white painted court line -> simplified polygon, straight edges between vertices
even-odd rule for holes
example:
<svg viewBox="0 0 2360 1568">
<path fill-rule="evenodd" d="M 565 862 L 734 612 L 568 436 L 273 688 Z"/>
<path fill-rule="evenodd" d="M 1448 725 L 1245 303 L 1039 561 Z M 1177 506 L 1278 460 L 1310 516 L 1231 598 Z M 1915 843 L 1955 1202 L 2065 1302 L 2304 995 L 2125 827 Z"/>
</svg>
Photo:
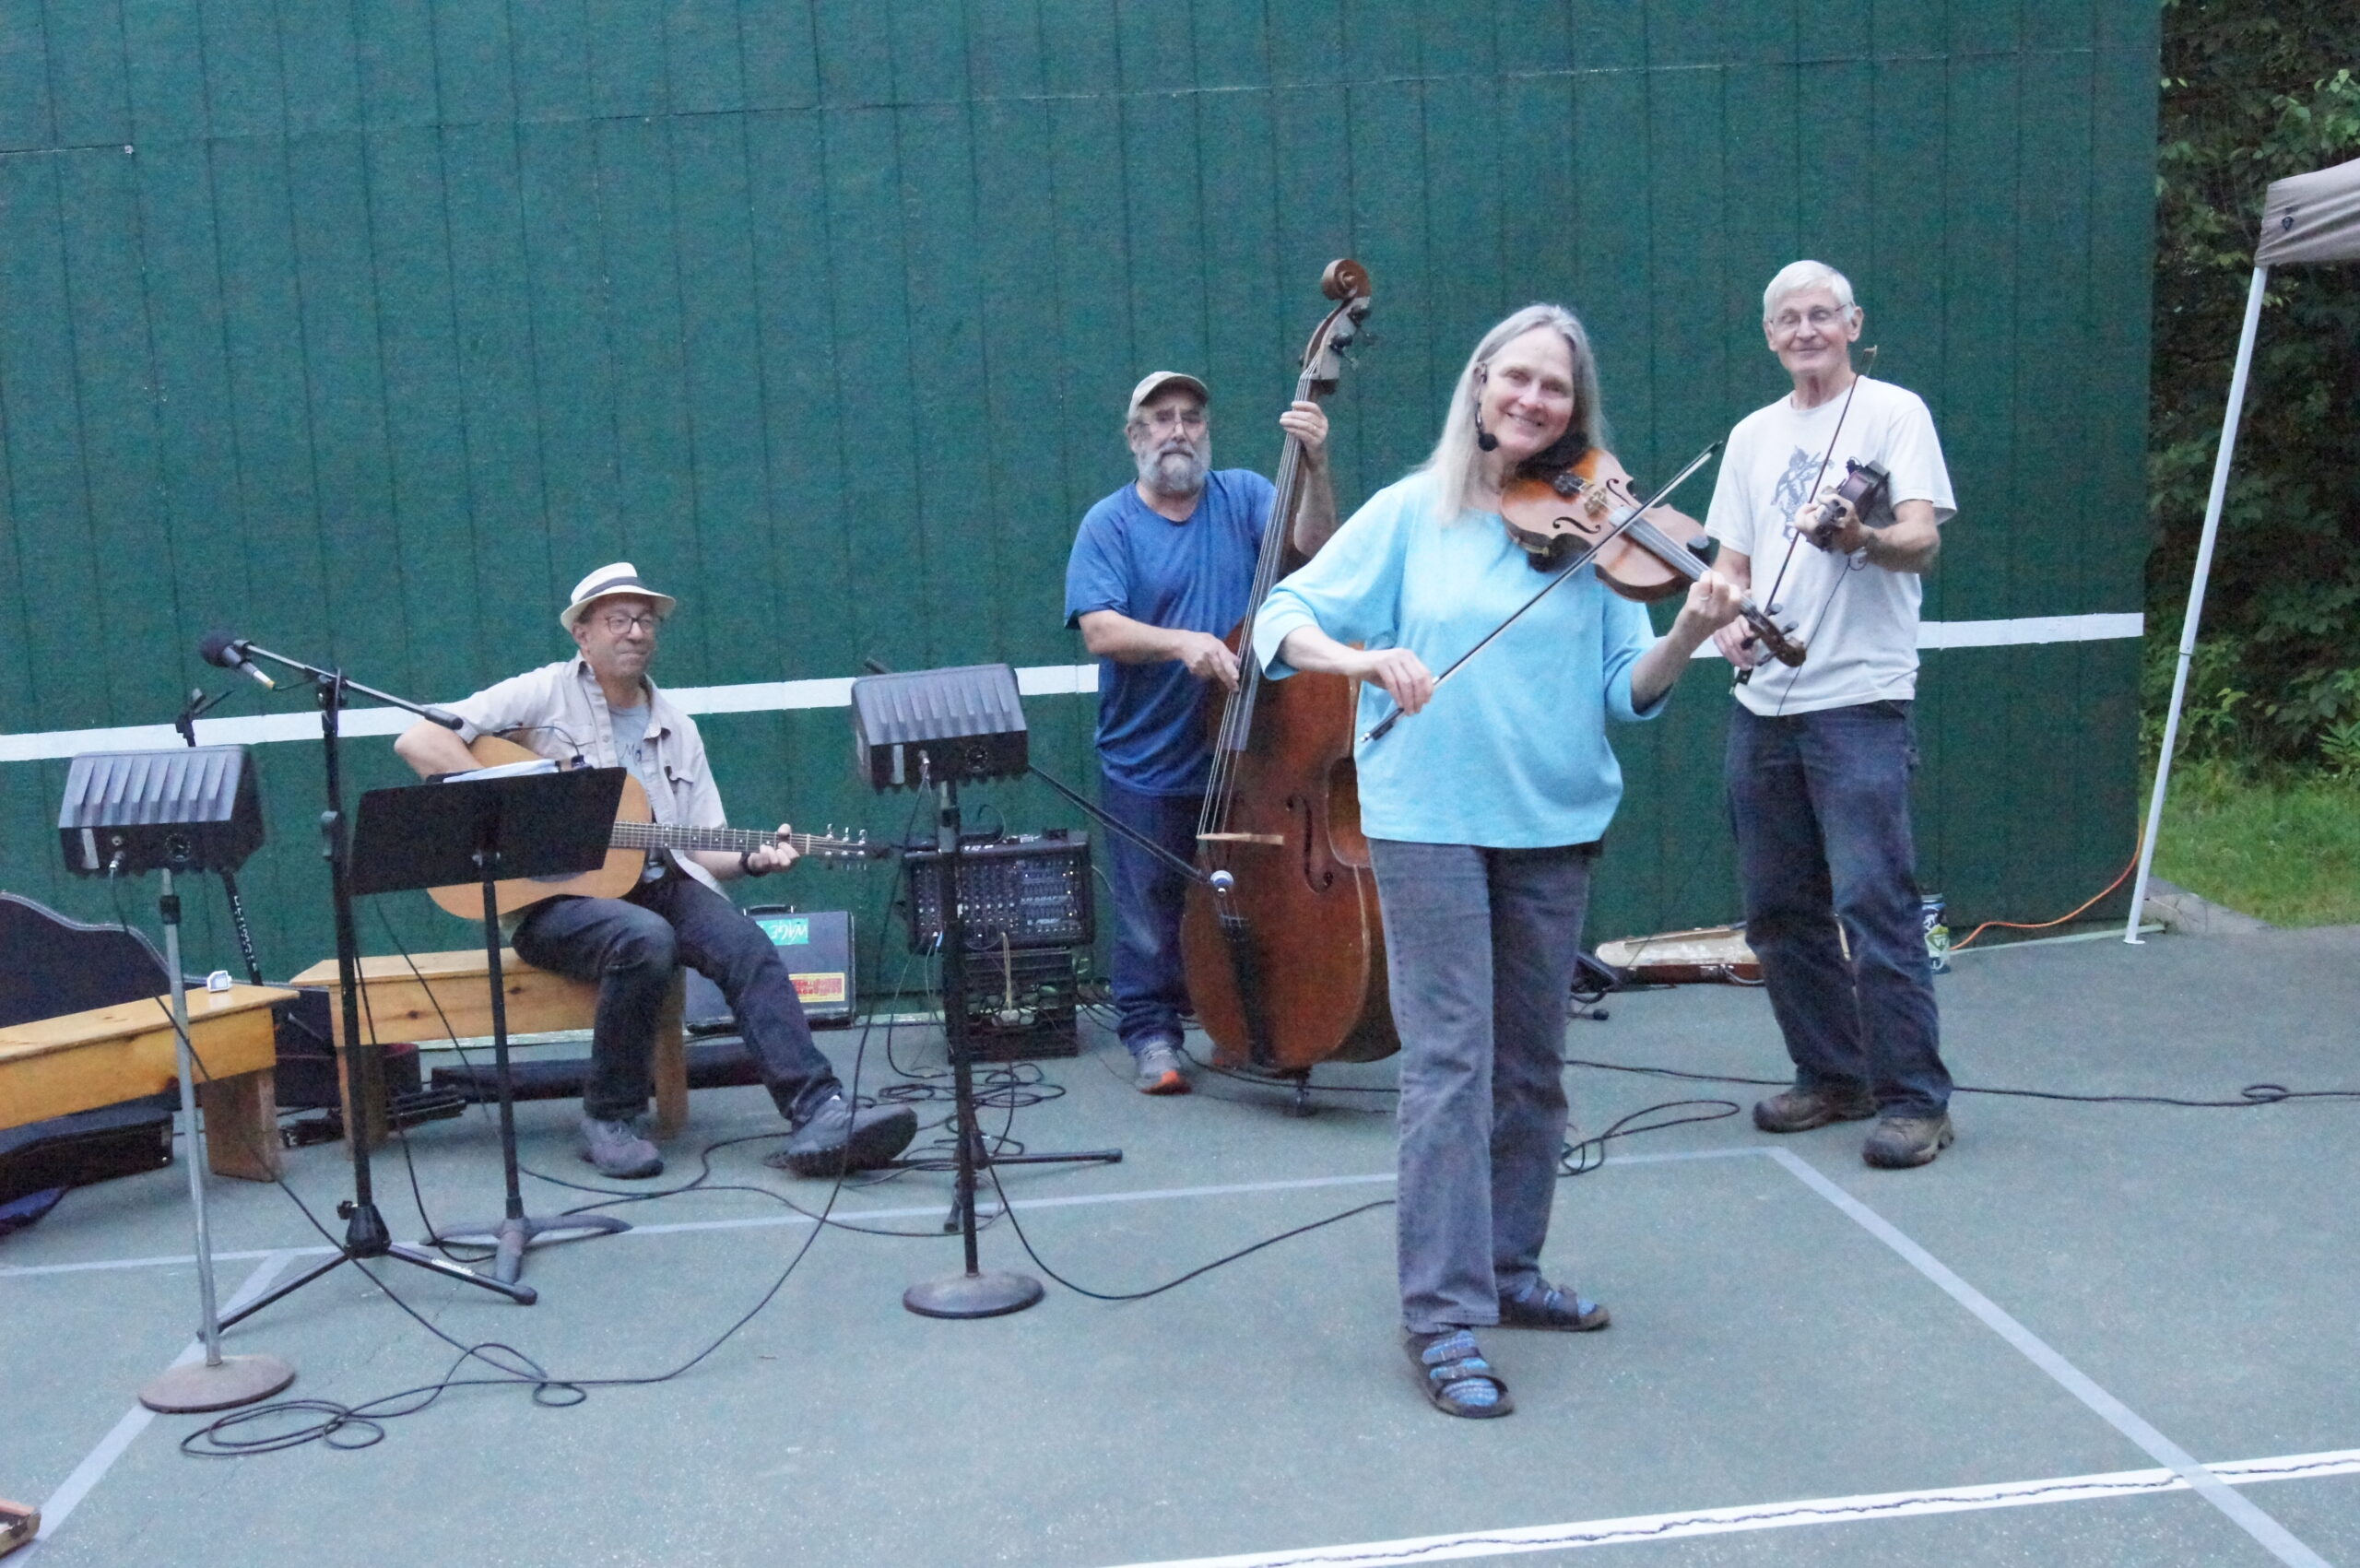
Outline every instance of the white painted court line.
<svg viewBox="0 0 2360 1568">
<path fill-rule="evenodd" d="M 2063 1356 L 1880 1215 L 1788 1149 L 1773 1149 L 1766 1151 L 1800 1182 L 1845 1213 L 1967 1310 L 2103 1420 L 2165 1466 L 2290 1568 L 2329 1568 L 2324 1560 L 2256 1504 L 2231 1489 L 2224 1480 L 2067 1361 Z"/>
<path fill-rule="evenodd" d="M 1239 1196 L 1394 1183 L 1395 1173 L 1384 1173 L 1027 1198 L 1014 1206 L 1021 1214 L 1043 1209 Z M 808 1225 L 814 1220 L 808 1214 L 789 1213 L 657 1224 L 636 1224 L 623 1235 L 655 1236 Z M 193 1265 L 193 1254 L 35 1266 L 0 1267 L 0 1279 Z M 1752 1146 L 1704 1150 L 1615 1153 L 1611 1165 L 1658 1164 L 1765 1156 L 1770 1150 Z M 948 1197 L 926 1204 L 879 1209 L 838 1208 L 831 1219 L 849 1224 L 942 1215 Z M 217 1262 L 279 1256 L 327 1256 L 336 1249 L 322 1245 L 216 1253 Z"/>
<path fill-rule="evenodd" d="M 136 1402 L 40 1506 L 42 1522 L 35 1544 L 51 1539 L 115 1462 L 155 1419 L 155 1413 Z M 225 1315 L 257 1296 L 298 1254 L 291 1251 L 271 1252 L 222 1304 Z M 195 1338 L 168 1366 L 177 1367 L 196 1362 L 204 1357 L 203 1340 Z"/>
<path fill-rule="evenodd" d="M 1839 1524 L 2174 1492 L 2190 1490 L 2189 1480 L 2169 1468 L 2054 1479 L 1726 1507 L 1351 1544 L 1130 1564 L 1126 1568 L 1313 1568 L 1331 1564 L 1365 1568 L 1386 1564 L 1414 1564 L 1808 1526 Z M 2210 1472 L 2234 1485 L 2360 1473 L 2360 1450 L 2347 1450 L 2214 1465 Z"/>
</svg>

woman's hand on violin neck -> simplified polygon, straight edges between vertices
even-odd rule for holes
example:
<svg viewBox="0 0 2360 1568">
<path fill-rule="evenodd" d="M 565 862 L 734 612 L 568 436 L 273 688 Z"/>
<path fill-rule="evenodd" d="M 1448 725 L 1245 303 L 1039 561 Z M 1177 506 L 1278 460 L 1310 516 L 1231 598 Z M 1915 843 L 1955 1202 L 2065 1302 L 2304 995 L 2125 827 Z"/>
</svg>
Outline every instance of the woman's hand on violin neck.
<svg viewBox="0 0 2360 1568">
<path fill-rule="evenodd" d="M 1741 613 L 1745 596 L 1744 590 L 1717 572 L 1708 570 L 1692 584 L 1674 625 L 1672 635 L 1680 635 L 1684 622 L 1693 632 L 1690 652 L 1707 638 L 1732 627 Z"/>
<path fill-rule="evenodd" d="M 1400 647 L 1372 650 L 1353 650 L 1344 673 L 1380 685 L 1404 712 L 1413 714 L 1421 711 L 1431 698 L 1436 683 L 1434 676 L 1413 652 Z"/>
</svg>

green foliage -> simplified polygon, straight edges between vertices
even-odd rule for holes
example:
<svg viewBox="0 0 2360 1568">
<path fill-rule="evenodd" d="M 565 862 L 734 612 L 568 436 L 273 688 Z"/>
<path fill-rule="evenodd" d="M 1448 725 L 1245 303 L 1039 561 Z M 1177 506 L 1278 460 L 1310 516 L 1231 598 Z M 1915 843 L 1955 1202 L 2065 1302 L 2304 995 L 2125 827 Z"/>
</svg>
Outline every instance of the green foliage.
<svg viewBox="0 0 2360 1568">
<path fill-rule="evenodd" d="M 2254 770 L 2222 760 L 2205 760 L 2175 770 L 2155 860 L 2155 875 L 2219 903 L 2282 926 L 2360 923 L 2360 777 L 2334 777 L 2281 768 Z"/>
<path fill-rule="evenodd" d="M 2272 180 L 2360 157 L 2360 8 L 2348 0 L 2165 0 L 2150 445 L 2151 512 L 2158 544 L 2149 561 L 2148 710 L 2159 728 L 2211 477 L 2249 278 L 2264 187 Z M 2195 754 L 2284 760 L 2321 757 L 2329 733 L 2360 723 L 2360 677 L 2351 633 L 2360 622 L 2360 265 L 2281 268 L 2272 274 L 2204 616 L 2204 642 L 2192 666 L 2185 741 Z"/>
</svg>

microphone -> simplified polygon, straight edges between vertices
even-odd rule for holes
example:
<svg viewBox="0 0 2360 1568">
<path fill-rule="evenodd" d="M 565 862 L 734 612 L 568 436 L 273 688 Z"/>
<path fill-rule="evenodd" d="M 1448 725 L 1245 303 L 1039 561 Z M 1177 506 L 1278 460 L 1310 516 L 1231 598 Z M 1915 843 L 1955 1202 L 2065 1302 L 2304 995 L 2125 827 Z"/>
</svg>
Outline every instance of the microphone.
<svg viewBox="0 0 2360 1568">
<path fill-rule="evenodd" d="M 275 689 L 276 681 L 254 665 L 247 655 L 248 641 L 235 637 L 226 630 L 215 629 L 200 641 L 198 651 L 205 662 L 225 668 L 239 670 L 268 689 Z"/>
</svg>

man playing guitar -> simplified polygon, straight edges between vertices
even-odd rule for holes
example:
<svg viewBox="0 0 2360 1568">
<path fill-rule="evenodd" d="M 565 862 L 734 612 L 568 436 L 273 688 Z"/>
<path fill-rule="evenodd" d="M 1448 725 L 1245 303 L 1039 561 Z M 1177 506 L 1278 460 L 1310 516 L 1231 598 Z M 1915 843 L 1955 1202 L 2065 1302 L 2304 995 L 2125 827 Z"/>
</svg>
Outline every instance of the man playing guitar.
<svg viewBox="0 0 2360 1568">
<path fill-rule="evenodd" d="M 719 881 L 785 868 L 797 857 L 782 823 L 778 842 L 743 852 L 653 850 L 638 884 L 621 898 L 560 896 L 533 904 L 513 931 L 513 947 L 528 963 L 600 985 L 583 1108 L 583 1156 L 608 1178 L 653 1177 L 663 1170 L 659 1151 L 639 1130 L 649 1095 L 655 1028 L 676 965 L 685 963 L 714 980 L 727 1000 L 764 1082 L 792 1130 L 778 1163 L 807 1176 L 870 1168 L 897 1157 L 915 1133 L 915 1113 L 904 1105 L 856 1110 L 811 1035 L 788 971 L 767 936 L 720 891 Z M 658 824 L 716 829 L 726 821 L 696 725 L 659 692 L 646 673 L 675 599 L 647 586 L 629 561 L 595 570 L 577 585 L 560 619 L 578 654 L 499 683 L 449 706 L 465 723 L 458 733 L 422 721 L 396 738 L 395 751 L 423 776 L 476 768 L 468 745 L 484 733 L 504 734 L 546 758 L 628 769 L 644 791 Z"/>
</svg>

